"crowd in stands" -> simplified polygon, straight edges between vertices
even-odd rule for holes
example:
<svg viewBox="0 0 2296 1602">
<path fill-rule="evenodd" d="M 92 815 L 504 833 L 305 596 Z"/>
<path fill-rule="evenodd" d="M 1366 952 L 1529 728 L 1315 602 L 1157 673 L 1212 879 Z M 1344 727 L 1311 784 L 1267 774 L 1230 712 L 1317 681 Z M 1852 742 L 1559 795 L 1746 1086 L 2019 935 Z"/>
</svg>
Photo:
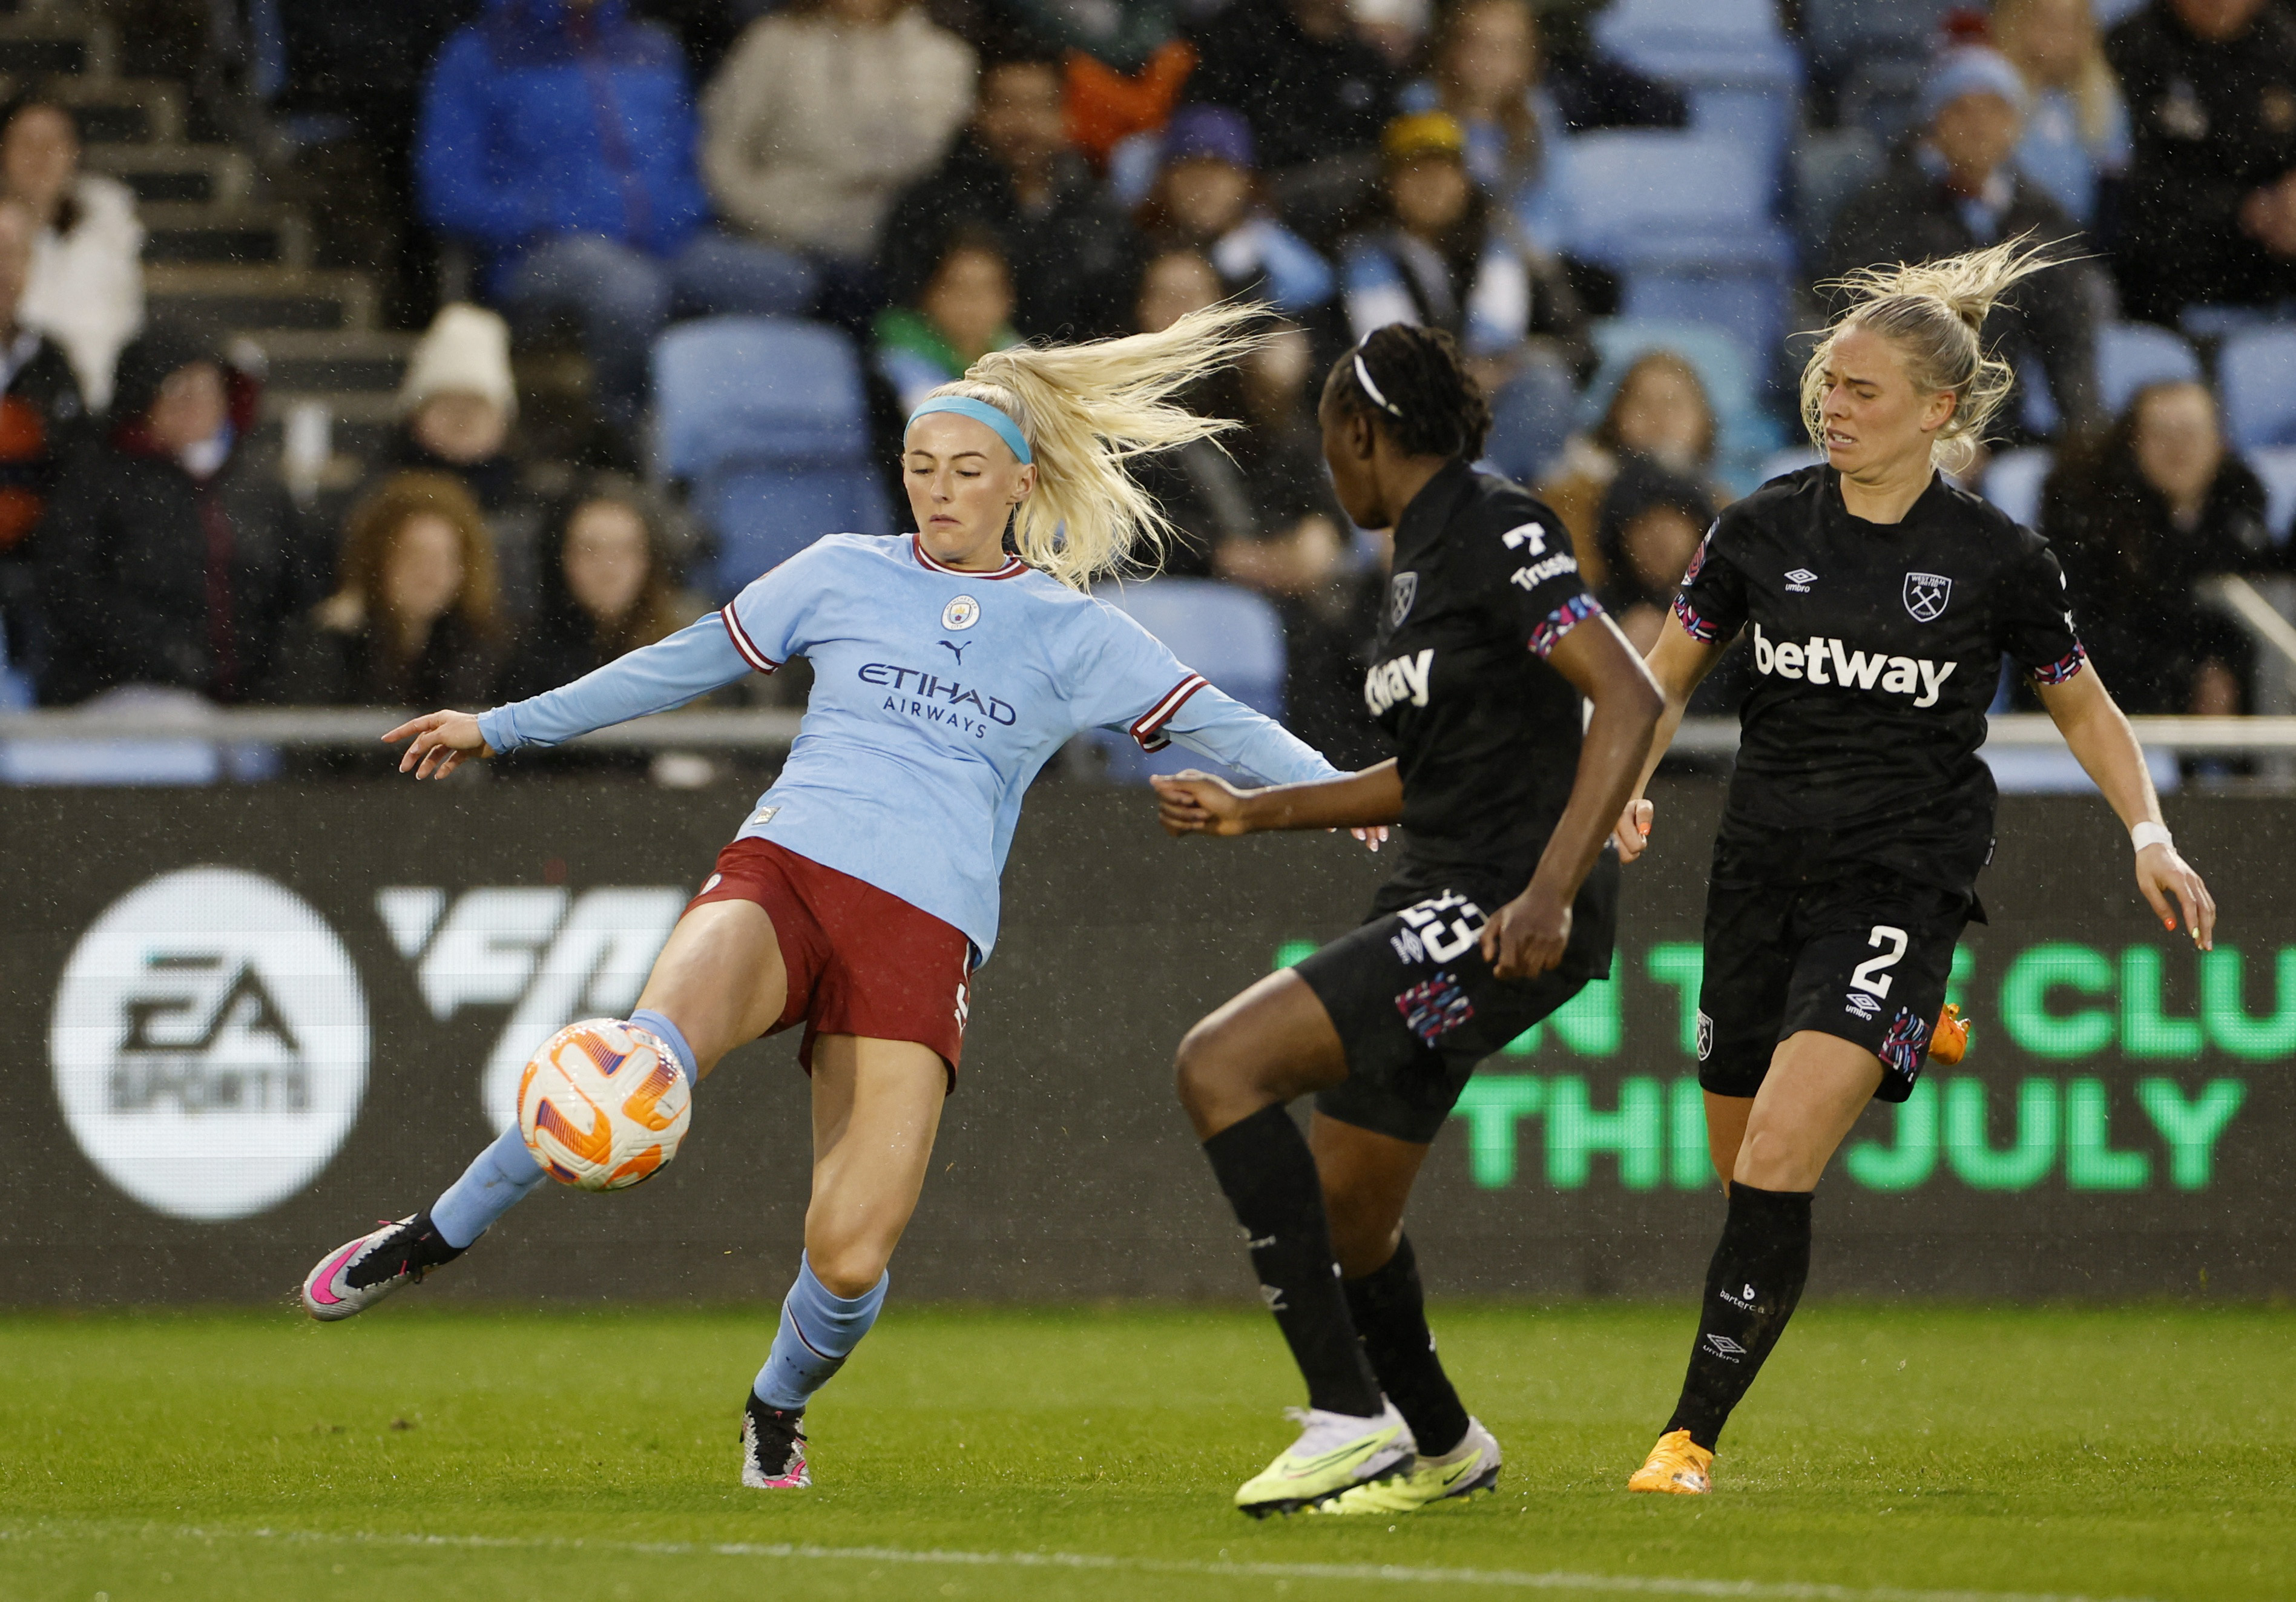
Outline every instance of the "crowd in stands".
<svg viewBox="0 0 2296 1602">
<path fill-rule="evenodd" d="M 2255 653 L 2203 580 L 2296 573 L 2296 402 L 2257 414 L 2235 367 L 2296 393 L 2296 0 L 2001 0 L 1988 12 L 1903 0 L 1801 0 L 1766 35 L 1790 64 L 1775 140 L 1739 81 L 1681 69 L 1635 43 L 1661 23 L 1696 39 L 1703 7 L 1672 0 L 299 0 L 262 7 L 284 70 L 256 96 L 286 161 L 340 201 L 322 218 L 380 279 L 392 317 L 418 330 L 390 442 L 348 496 L 291 494 L 253 366 L 197 330 L 145 317 L 135 204 L 115 180 L 86 170 L 71 102 L 33 87 L 0 110 L 0 662 L 48 705 L 154 686 L 220 703 L 474 704 L 541 690 L 682 626 L 728 588 L 708 518 L 681 509 L 650 431 L 663 333 L 698 316 L 805 318 L 850 342 L 883 505 L 902 505 L 890 466 L 906 410 L 991 349 L 1156 328 L 1225 296 L 1263 301 L 1283 336 L 1191 402 L 1247 426 L 1143 469 L 1183 534 L 1163 571 L 1264 596 L 1288 647 L 1287 717 L 1341 761 L 1378 754 L 1356 695 L 1383 580 L 1380 535 L 1349 527 L 1322 472 L 1312 405 L 1322 372 L 1351 341 L 1394 320 L 1447 328 L 1493 398 L 1492 463 L 1550 500 L 1620 627 L 1645 645 L 1714 511 L 1766 474 L 1803 464 L 1785 332 L 1814 324 L 1841 275 L 2024 235 L 2057 242 L 2062 266 L 2025 282 L 1986 332 L 2021 373 L 1993 463 L 2028 463 L 2015 511 L 2055 542 L 2094 659 L 2132 711 L 2253 711 Z M 595 431 L 554 472 L 524 439 L 514 353 L 570 339 L 588 366 Z M 1615 221 L 1645 202 L 1617 173 L 1685 190 L 1683 224 L 1620 245 Z M 1698 710 L 1726 711 L 1736 690 L 1723 673 Z M 2011 505 L 2012 472 L 1969 478 Z M 1751 193 L 1698 193 L 1742 171 Z"/>
</svg>

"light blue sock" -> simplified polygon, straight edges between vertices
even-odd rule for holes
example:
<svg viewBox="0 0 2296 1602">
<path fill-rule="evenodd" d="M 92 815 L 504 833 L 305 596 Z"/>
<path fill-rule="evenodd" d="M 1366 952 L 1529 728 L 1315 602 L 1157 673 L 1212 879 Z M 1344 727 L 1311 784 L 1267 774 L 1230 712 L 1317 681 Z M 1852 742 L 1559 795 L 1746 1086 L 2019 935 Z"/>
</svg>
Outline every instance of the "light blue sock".
<svg viewBox="0 0 2296 1602">
<path fill-rule="evenodd" d="M 803 1409 L 811 1395 L 837 1372 L 875 1321 L 890 1282 L 888 1272 L 863 1297 L 849 1300 L 834 1296 L 814 1274 L 808 1259 L 801 1257 L 800 1270 L 783 1305 L 779 1327 L 767 1360 L 753 1384 L 754 1394 L 769 1407 L 790 1411 Z"/>
<path fill-rule="evenodd" d="M 698 1088 L 697 1059 L 692 1047 L 676 1023 L 660 1012 L 650 1009 L 642 1009 L 630 1015 L 628 1023 L 650 1031 L 669 1045 L 677 1065 L 691 1089 Z"/>
<path fill-rule="evenodd" d="M 448 1246 L 463 1249 L 546 1177 L 524 1144 L 520 1128 L 515 1123 L 483 1152 L 430 1209 L 430 1220 Z"/>
</svg>

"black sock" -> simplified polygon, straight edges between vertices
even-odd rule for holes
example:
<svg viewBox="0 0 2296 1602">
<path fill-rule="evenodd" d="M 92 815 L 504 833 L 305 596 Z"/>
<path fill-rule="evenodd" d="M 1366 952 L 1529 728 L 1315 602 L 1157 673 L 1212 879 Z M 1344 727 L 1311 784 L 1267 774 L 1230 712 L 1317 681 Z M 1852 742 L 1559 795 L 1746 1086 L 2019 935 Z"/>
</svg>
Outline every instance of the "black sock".
<svg viewBox="0 0 2296 1602">
<path fill-rule="evenodd" d="M 1688 1429 L 1694 1442 L 1712 1451 L 1721 1429 L 1782 1335 L 1805 1286 L 1810 1261 L 1812 1193 L 1770 1192 L 1732 1181 L 1725 1229 L 1710 1265 L 1701 1322 L 1680 1400 L 1666 1430 Z"/>
<path fill-rule="evenodd" d="M 1423 1288 L 1408 1236 L 1402 1237 L 1388 1262 L 1365 1277 L 1342 1282 L 1348 1305 L 1379 1385 L 1408 1422 L 1422 1454 L 1437 1458 L 1456 1447 L 1466 1436 L 1469 1417 L 1441 1366 L 1424 1314 Z"/>
<path fill-rule="evenodd" d="M 1206 1139 L 1203 1147 L 1246 1235 L 1262 1294 L 1307 1380 L 1310 1407 L 1364 1417 L 1382 1412 L 1381 1393 L 1341 1292 L 1316 1170 L 1308 1145 L 1284 1107 L 1271 1105 Z"/>
</svg>

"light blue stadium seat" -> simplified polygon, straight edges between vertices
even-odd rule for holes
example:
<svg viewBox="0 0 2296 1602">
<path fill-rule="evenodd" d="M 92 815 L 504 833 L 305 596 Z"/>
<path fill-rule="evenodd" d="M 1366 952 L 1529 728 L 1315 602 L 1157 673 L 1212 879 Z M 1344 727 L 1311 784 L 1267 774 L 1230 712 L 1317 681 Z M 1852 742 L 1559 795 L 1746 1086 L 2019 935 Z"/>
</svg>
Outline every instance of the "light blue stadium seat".
<svg viewBox="0 0 2296 1602">
<path fill-rule="evenodd" d="M 2226 341 L 2218 357 L 2218 384 L 2228 435 L 2235 448 L 2246 452 L 2270 446 L 2296 445 L 2296 327 L 2280 326 L 2243 333 Z"/>
<path fill-rule="evenodd" d="M 1763 459 L 1758 468 L 1758 483 L 1824 463 L 1824 456 L 1806 442 L 1781 448 Z"/>
<path fill-rule="evenodd" d="M 2042 486 L 2054 463 L 2054 454 L 2046 448 L 2021 448 L 2002 452 L 1993 456 L 1987 467 L 1982 487 L 1983 497 L 2029 529 L 2037 526 Z"/>
<path fill-rule="evenodd" d="M 1779 26 L 1774 0 L 1617 0 L 1595 21 L 1595 36 L 1606 51 L 1640 70 L 1679 85 L 1687 92 L 1693 131 L 1744 143 L 1774 171 L 1797 121 L 1802 62 Z"/>
<path fill-rule="evenodd" d="M 2291 538 L 2292 523 L 2296 523 L 2296 446 L 2267 447 L 2244 453 L 2247 462 L 2265 483 L 2267 497 L 2266 513 L 2267 527 L 2276 543 L 2285 544 Z"/>
<path fill-rule="evenodd" d="M 860 365 L 849 340 L 836 329 L 798 319 L 729 316 L 673 326 L 656 343 L 652 356 L 657 472 L 689 484 L 692 506 L 718 546 L 714 590 L 728 596 L 758 574 L 829 532 L 894 532 L 880 476 L 873 464 L 866 397 Z"/>
<path fill-rule="evenodd" d="M 1123 611 L 1166 645 L 1182 662 L 1234 698 L 1273 718 L 1283 718 L 1286 651 L 1281 620 L 1268 601 L 1239 587 L 1209 579 L 1162 578 L 1097 589 L 1097 597 Z M 1106 776 L 1114 783 L 1144 784 L 1151 773 L 1173 773 L 1190 768 L 1238 777 L 1222 766 L 1175 743 L 1156 753 L 1146 753 L 1127 733 L 1095 730 L 1089 738 L 1106 754 Z"/>
<path fill-rule="evenodd" d="M 2179 333 L 2151 324 L 2121 322 L 2103 325 L 2099 329 L 2097 367 L 2102 402 L 2107 414 L 2118 415 L 2138 390 L 2153 383 L 2204 380 L 2204 372 L 2197 353 Z"/>
<path fill-rule="evenodd" d="M 1782 335 L 1792 246 L 1769 214 L 1774 183 L 1760 154 L 1735 140 L 1669 130 L 1602 130 L 1571 138 L 1558 153 L 1570 251 L 1619 273 L 1622 281 L 1621 312 L 1629 316 L 1726 328 L 1751 350 L 1770 351 Z"/>
</svg>

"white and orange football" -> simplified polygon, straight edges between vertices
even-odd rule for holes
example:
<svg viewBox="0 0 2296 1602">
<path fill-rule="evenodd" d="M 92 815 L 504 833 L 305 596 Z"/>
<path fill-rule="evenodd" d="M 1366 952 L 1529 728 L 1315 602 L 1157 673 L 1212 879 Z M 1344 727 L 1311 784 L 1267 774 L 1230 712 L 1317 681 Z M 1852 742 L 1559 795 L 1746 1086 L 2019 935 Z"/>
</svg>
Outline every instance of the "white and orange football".
<svg viewBox="0 0 2296 1602">
<path fill-rule="evenodd" d="M 539 1165 L 560 1182 L 596 1192 L 627 1188 L 650 1177 L 675 1156 L 690 1126 L 692 1095 L 668 1045 L 647 1031 L 614 1019 L 577 1021 L 558 1031 L 531 1059 L 521 1075 L 517 1103 L 521 1138 Z"/>
</svg>

